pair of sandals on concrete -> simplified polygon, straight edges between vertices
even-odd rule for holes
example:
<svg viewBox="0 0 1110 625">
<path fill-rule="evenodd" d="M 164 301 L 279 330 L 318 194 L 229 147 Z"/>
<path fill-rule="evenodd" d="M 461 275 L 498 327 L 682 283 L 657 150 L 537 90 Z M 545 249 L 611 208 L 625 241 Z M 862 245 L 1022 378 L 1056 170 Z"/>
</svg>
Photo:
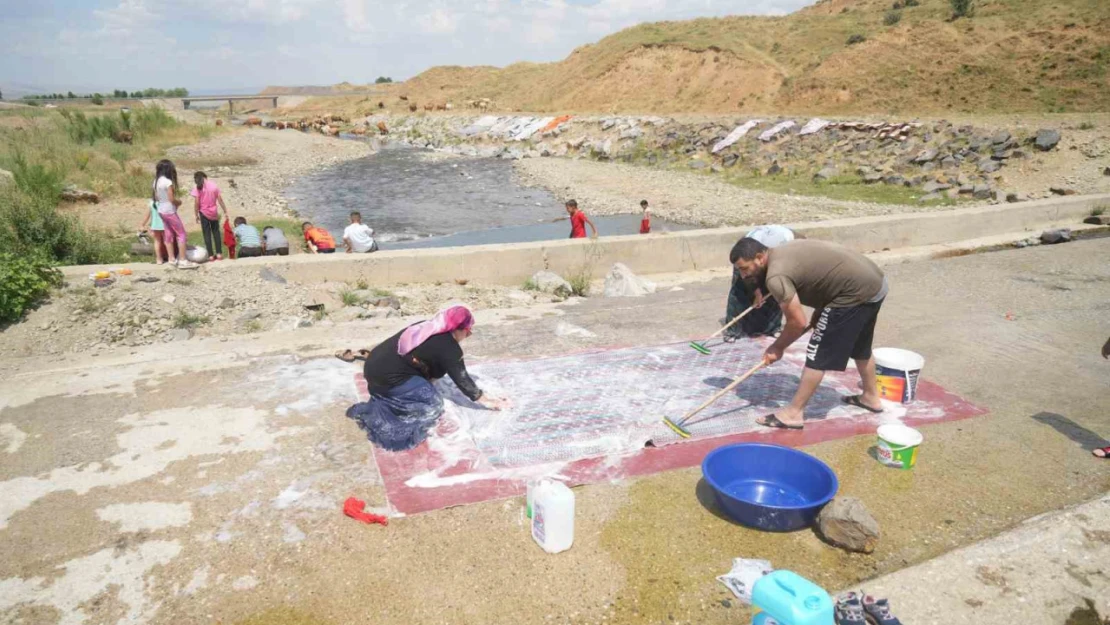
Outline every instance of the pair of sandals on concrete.
<svg viewBox="0 0 1110 625">
<path fill-rule="evenodd" d="M 863 593 L 847 592 L 837 596 L 834 617 L 836 625 L 901 625 L 901 621 L 891 613 L 890 606 L 887 599 L 879 599 Z"/>
<path fill-rule="evenodd" d="M 778 418 L 776 414 L 773 413 L 756 420 L 756 423 L 761 426 L 776 429 L 799 430 L 804 429 L 804 424 L 789 424 L 782 421 Z M 862 395 L 842 396 L 842 402 L 851 406 L 863 409 L 874 414 L 879 414 L 883 412 L 882 408 L 877 409 L 866 405 L 862 402 Z"/>
</svg>

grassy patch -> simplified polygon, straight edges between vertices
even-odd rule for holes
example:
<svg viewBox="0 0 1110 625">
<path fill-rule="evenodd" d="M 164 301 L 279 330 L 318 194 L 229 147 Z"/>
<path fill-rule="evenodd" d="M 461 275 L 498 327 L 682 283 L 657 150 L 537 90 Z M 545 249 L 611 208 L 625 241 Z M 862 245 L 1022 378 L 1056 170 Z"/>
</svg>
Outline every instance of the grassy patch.
<svg viewBox="0 0 1110 625">
<path fill-rule="evenodd" d="M 365 290 L 369 288 L 369 284 L 365 278 L 360 277 L 356 283 L 357 288 L 361 290 Z"/>
<path fill-rule="evenodd" d="M 571 286 L 572 294 L 579 297 L 588 297 L 590 292 L 590 287 L 593 277 L 593 273 L 590 268 L 585 266 L 569 274 L 566 279 Z"/>
<path fill-rule="evenodd" d="M 539 291 L 540 289 L 537 283 L 531 278 L 527 279 L 522 287 L 523 290 L 528 291 Z"/>
<path fill-rule="evenodd" d="M 393 297 L 395 294 L 391 291 L 386 289 L 378 288 L 373 288 L 371 291 L 374 296 L 379 297 Z"/>
<path fill-rule="evenodd" d="M 173 327 L 178 328 L 191 328 L 209 323 L 209 317 L 203 315 L 199 315 L 187 312 L 183 310 L 179 310 L 173 320 Z"/>
<path fill-rule="evenodd" d="M 353 290 L 347 288 L 340 290 L 338 294 L 340 299 L 344 306 L 356 306 L 362 303 L 363 299 L 358 293 Z"/>
<path fill-rule="evenodd" d="M 73 307 L 73 310 L 84 315 L 97 315 L 105 311 L 115 304 L 115 299 L 109 296 L 103 296 L 94 288 L 90 287 L 87 289 L 82 289 L 73 293 L 76 297 Z"/>
<path fill-rule="evenodd" d="M 248 223 L 257 228 L 260 234 L 267 227 L 275 227 L 282 231 L 290 242 L 291 253 L 296 244 L 301 232 L 301 222 L 290 218 L 272 217 L 250 219 Z M 182 205 L 180 213 L 187 229 L 187 245 L 203 248 L 204 244 L 203 234 L 195 219 L 191 200 Z M 220 234 L 222 243 L 222 228 Z M 232 219 L 236 216 L 231 213 Z"/>
<path fill-rule="evenodd" d="M 923 194 L 920 190 L 899 185 L 875 184 L 864 184 L 862 179 L 852 176 L 840 176 L 821 182 L 815 181 L 808 177 L 783 175 L 771 176 L 731 174 L 723 176 L 727 182 L 746 188 L 766 191 L 772 193 L 827 197 L 832 199 L 902 205 L 919 205 L 918 198 Z M 954 200 L 944 199 L 943 204 L 956 204 Z"/>
</svg>

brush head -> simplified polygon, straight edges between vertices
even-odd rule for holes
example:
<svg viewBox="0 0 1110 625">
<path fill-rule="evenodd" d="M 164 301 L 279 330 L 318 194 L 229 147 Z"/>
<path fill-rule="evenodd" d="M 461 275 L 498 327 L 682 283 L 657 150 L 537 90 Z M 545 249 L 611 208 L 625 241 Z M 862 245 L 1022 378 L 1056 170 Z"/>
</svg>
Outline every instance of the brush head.
<svg viewBox="0 0 1110 625">
<path fill-rule="evenodd" d="M 710 355 L 711 351 L 703 345 L 695 342 L 691 342 L 690 347 L 699 352 L 706 355 Z"/>
<path fill-rule="evenodd" d="M 664 417 L 663 421 L 666 425 L 683 439 L 687 439 L 691 437 L 691 433 L 688 431 L 681 425 L 673 421 L 668 418 Z"/>
</svg>

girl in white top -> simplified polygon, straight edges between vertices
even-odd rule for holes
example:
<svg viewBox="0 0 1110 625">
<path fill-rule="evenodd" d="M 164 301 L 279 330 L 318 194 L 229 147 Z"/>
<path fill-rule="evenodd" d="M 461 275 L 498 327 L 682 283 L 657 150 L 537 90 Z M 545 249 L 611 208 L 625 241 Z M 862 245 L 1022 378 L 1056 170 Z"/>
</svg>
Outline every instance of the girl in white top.
<svg viewBox="0 0 1110 625">
<path fill-rule="evenodd" d="M 184 225 L 177 213 L 178 207 L 183 203 L 174 196 L 177 186 L 177 174 L 175 166 L 171 161 L 164 159 L 157 163 L 155 180 L 153 185 L 152 198 L 157 206 L 157 211 L 162 220 L 164 227 L 164 238 L 170 263 L 178 267 L 190 267 L 193 265 L 185 258 L 186 242 L 186 234 Z"/>
</svg>

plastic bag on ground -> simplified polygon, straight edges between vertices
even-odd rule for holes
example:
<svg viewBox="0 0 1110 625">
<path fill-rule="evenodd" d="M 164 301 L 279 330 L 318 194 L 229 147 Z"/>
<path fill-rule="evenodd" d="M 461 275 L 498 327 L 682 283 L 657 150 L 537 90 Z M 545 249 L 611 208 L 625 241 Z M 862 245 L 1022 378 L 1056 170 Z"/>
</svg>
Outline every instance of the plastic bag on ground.
<svg viewBox="0 0 1110 625">
<path fill-rule="evenodd" d="M 731 590 L 738 600 L 750 606 L 752 602 L 752 590 L 756 582 L 764 576 L 774 571 L 770 561 L 762 560 L 735 558 L 733 562 L 732 569 L 727 573 L 716 578 L 719 581 Z"/>
</svg>

